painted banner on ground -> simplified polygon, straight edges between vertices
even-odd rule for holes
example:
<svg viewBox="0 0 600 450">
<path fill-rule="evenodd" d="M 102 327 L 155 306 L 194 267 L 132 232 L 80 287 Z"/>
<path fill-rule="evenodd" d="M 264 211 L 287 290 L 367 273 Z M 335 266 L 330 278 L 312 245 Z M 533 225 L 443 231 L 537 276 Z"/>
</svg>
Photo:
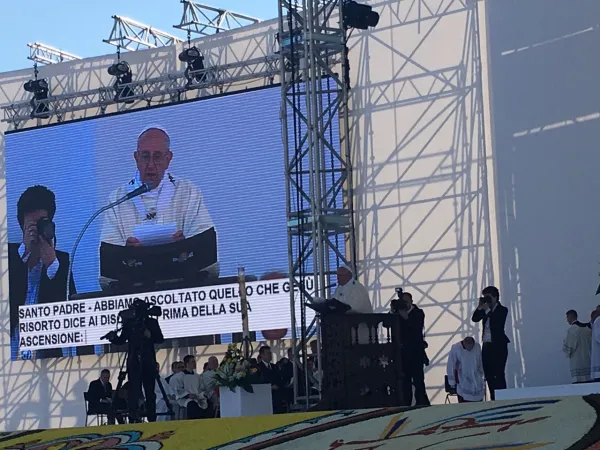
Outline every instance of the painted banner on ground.
<svg viewBox="0 0 600 450">
<path fill-rule="evenodd" d="M 101 338 L 119 325 L 118 313 L 126 309 L 138 298 L 161 307 L 162 313 L 159 322 L 165 338 L 180 338 L 190 336 L 242 332 L 239 284 L 214 286 L 145 293 L 137 295 L 128 295 L 24 306 L 19 306 L 19 337 L 21 350 L 37 350 L 61 347 L 106 344 Z M 250 282 L 246 283 L 250 331 L 265 329 L 291 329 L 290 298 L 290 284 L 288 278 L 282 279 Z M 296 290 L 296 313 L 300 314 L 299 294 Z M 308 278 L 305 283 L 308 290 L 312 290 L 313 280 Z M 307 310 L 308 320 L 312 320 L 314 314 L 312 310 Z"/>
</svg>

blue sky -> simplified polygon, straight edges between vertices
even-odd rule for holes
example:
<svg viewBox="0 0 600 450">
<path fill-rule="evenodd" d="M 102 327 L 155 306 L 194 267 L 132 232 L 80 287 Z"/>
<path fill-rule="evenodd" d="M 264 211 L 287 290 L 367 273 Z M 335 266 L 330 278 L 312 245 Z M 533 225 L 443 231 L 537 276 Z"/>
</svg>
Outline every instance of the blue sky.
<svg viewBox="0 0 600 450">
<path fill-rule="evenodd" d="M 0 17 L 0 41 L 6 44 L 2 49 L 0 60 L 0 72 L 15 70 L 31 67 L 31 62 L 26 59 L 29 53 L 26 43 L 37 41 L 83 57 L 89 57 L 113 53 L 117 48 L 103 42 L 109 35 L 113 25 L 112 15 L 124 16 L 185 39 L 185 32 L 172 28 L 180 21 L 184 6 L 177 0 L 55 0 L 51 1 L 33 0 L 22 1 L 6 0 L 2 2 Z M 200 0 L 198 2 L 244 14 L 265 20 L 277 17 L 277 0 Z"/>
</svg>

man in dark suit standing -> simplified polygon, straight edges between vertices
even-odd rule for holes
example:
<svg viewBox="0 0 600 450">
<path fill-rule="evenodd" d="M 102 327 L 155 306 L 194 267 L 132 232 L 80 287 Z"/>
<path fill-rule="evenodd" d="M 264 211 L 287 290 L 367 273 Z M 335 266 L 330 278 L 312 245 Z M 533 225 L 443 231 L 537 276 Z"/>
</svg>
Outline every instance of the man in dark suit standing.
<svg viewBox="0 0 600 450">
<path fill-rule="evenodd" d="M 284 386 L 280 372 L 277 366 L 271 363 L 272 359 L 272 354 L 270 346 L 264 346 L 259 349 L 260 362 L 258 362 L 258 373 L 261 384 L 270 384 L 272 389 L 273 412 L 277 414 L 285 412 L 285 394 L 283 390 Z"/>
<path fill-rule="evenodd" d="M 53 218 L 56 212 L 55 194 L 44 186 L 34 186 L 27 189 L 20 197 L 17 204 L 17 218 L 23 234 L 21 243 L 9 243 L 9 288 L 10 306 L 11 352 L 12 359 L 32 359 L 35 355 L 30 351 L 19 352 L 19 334 L 18 330 L 19 320 L 19 306 L 65 301 L 67 278 L 69 267 L 69 254 L 54 249 L 56 242 Z M 62 349 L 49 349 L 36 352 L 38 358 L 63 357 Z M 71 279 L 71 292 L 75 294 L 75 284 Z"/>
<path fill-rule="evenodd" d="M 501 305 L 499 299 L 499 290 L 493 286 L 489 286 L 484 289 L 477 308 L 472 315 L 472 322 L 478 322 L 483 321 L 482 340 L 483 344 L 482 353 L 482 359 L 484 374 L 489 387 L 491 400 L 495 400 L 495 390 L 507 388 L 506 382 L 505 371 L 508 353 L 508 344 L 511 342 L 505 333 L 505 326 L 508 310 L 505 306 Z"/>
<path fill-rule="evenodd" d="M 402 337 L 403 346 L 402 348 L 403 368 L 404 372 L 403 391 L 404 400 L 407 406 L 411 406 L 413 399 L 413 385 L 416 405 L 423 406 L 430 406 L 430 401 L 426 391 L 424 375 L 424 366 L 428 364 L 425 350 L 426 346 L 424 337 L 425 315 L 424 311 L 414 304 L 412 294 L 403 291 L 401 299 L 401 310 L 397 312 L 403 318 Z"/>
</svg>

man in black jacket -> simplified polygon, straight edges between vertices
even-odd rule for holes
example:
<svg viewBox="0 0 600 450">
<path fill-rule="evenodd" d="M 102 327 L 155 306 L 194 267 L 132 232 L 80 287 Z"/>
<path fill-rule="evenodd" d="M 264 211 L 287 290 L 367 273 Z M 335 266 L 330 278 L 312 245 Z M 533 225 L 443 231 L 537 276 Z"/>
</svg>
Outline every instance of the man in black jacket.
<svg viewBox="0 0 600 450">
<path fill-rule="evenodd" d="M 139 400 L 143 386 L 145 396 L 146 414 L 149 422 L 156 422 L 156 401 L 155 386 L 157 377 L 155 345 L 165 341 L 158 321 L 148 315 L 148 304 L 139 298 L 133 302 L 134 317 L 125 320 L 120 335 L 113 331 L 109 334 L 108 339 L 113 345 L 122 345 L 128 342 L 127 375 L 130 386 L 128 393 L 129 423 L 135 423 L 139 421 Z"/>
<path fill-rule="evenodd" d="M 415 391 L 415 397 L 416 405 L 423 406 L 428 406 L 430 403 L 426 391 L 424 379 L 424 367 L 426 360 L 424 333 L 424 327 L 425 315 L 422 309 L 413 304 L 412 294 L 405 292 L 402 295 L 402 308 L 398 313 L 404 320 L 402 332 L 402 341 L 403 345 L 402 352 L 404 376 L 403 393 L 405 402 L 408 406 L 412 406 L 413 394 L 413 384 Z"/>
<path fill-rule="evenodd" d="M 113 389 L 110 380 L 110 372 L 107 368 L 101 371 L 100 378 L 91 382 L 88 388 L 88 412 L 91 414 L 102 414 L 107 416 L 109 424 L 115 424 L 115 413 L 112 406 L 113 400 Z M 122 417 L 118 416 L 117 418 L 120 423 L 124 423 Z"/>
<path fill-rule="evenodd" d="M 56 212 L 55 194 L 44 186 L 34 186 L 27 189 L 20 197 L 17 204 L 17 218 L 23 234 L 22 243 L 9 243 L 8 255 L 11 344 L 11 359 L 32 359 L 35 353 L 29 351 L 19 352 L 19 306 L 65 301 L 67 278 L 69 267 L 69 255 L 55 249 L 55 243 L 53 219 Z M 35 352 L 37 358 L 63 357 L 62 349 L 50 349 Z M 75 294 L 75 284 L 71 279 L 71 292 Z"/>
<path fill-rule="evenodd" d="M 260 361 L 257 368 L 260 381 L 263 384 L 270 384 L 272 389 L 272 394 L 273 410 L 275 414 L 285 412 L 285 393 L 283 390 L 284 386 L 281 374 L 277 366 L 271 362 L 272 360 L 272 354 L 270 346 L 262 346 L 259 350 Z"/>
<path fill-rule="evenodd" d="M 502 389 L 506 389 L 505 369 L 507 360 L 509 339 L 505 333 L 505 324 L 508 313 L 508 309 L 499 303 L 499 290 L 493 286 L 488 286 L 482 292 L 482 297 L 477 308 L 472 315 L 472 322 L 483 322 L 482 339 L 483 344 L 482 349 L 482 359 L 484 374 L 487 381 L 491 400 L 495 400 L 495 390 Z"/>
</svg>

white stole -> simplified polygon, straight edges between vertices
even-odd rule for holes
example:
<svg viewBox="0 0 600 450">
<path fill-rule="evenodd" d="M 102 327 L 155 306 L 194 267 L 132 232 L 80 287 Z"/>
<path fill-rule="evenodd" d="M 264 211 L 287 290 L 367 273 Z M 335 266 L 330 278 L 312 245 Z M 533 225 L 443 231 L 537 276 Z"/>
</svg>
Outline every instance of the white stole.
<svg viewBox="0 0 600 450">
<path fill-rule="evenodd" d="M 148 210 L 144 205 L 141 198 L 143 196 L 137 196 L 132 200 L 138 213 L 141 224 L 155 224 L 159 223 L 160 216 L 165 212 L 172 203 L 175 193 L 175 181 L 171 174 L 165 174 L 158 188 L 157 196 L 158 195 L 156 211 Z M 128 184 L 128 189 L 129 193 L 142 186 L 139 170 L 138 170 L 132 183 Z"/>
</svg>

